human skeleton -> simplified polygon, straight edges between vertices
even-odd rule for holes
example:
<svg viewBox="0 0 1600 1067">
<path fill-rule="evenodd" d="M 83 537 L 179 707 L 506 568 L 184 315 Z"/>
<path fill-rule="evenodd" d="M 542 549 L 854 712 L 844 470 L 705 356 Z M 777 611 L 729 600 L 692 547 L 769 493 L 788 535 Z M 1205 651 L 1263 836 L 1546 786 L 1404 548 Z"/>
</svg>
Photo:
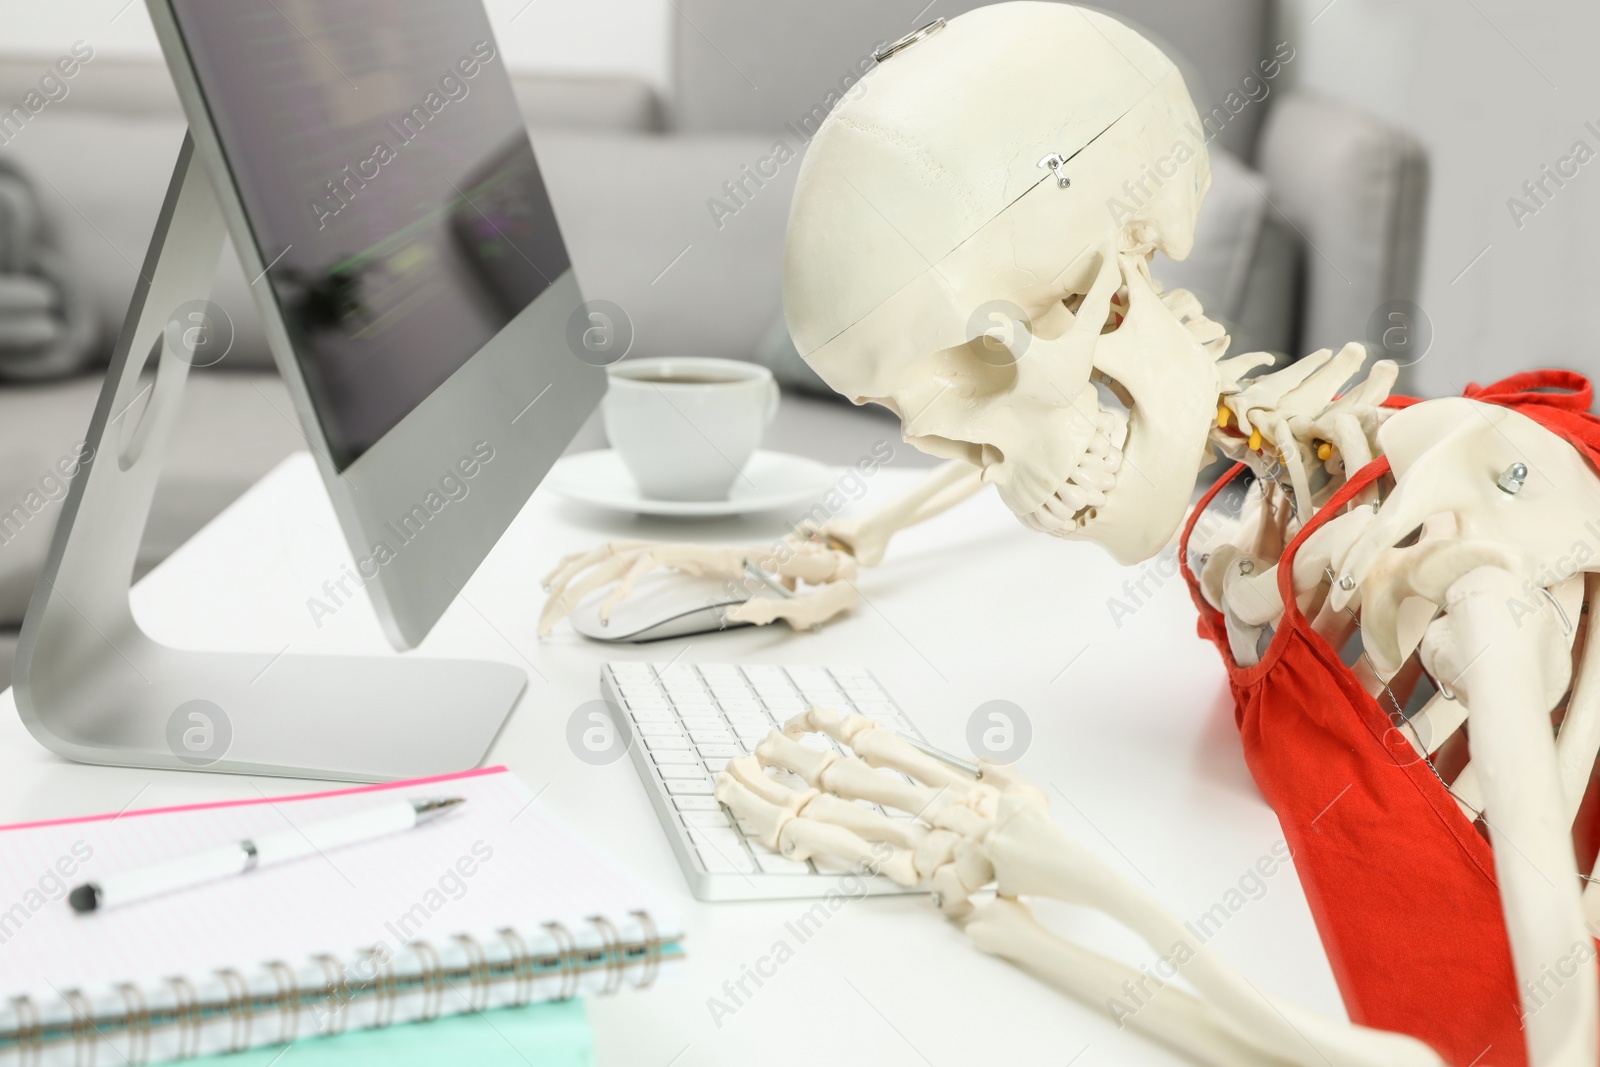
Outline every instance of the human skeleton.
<svg viewBox="0 0 1600 1067">
<path fill-rule="evenodd" d="M 1356 469 L 1385 454 L 1393 471 L 1310 537 L 1295 560 L 1292 589 L 1301 610 L 1336 649 L 1359 627 L 1366 654 L 1356 670 L 1375 697 L 1426 670 L 1441 690 L 1404 728 L 1420 757 L 1471 741 L 1471 761 L 1450 786 L 1469 819 L 1486 812 L 1518 984 L 1590 940 L 1585 918 L 1600 919 L 1600 885 L 1579 878 L 1569 831 L 1600 751 L 1600 642 L 1584 615 L 1600 588 L 1600 559 L 1571 553 L 1600 509 L 1600 478 L 1570 444 L 1518 412 L 1460 397 L 1384 409 L 1397 371 L 1378 361 L 1351 387 L 1367 356 L 1359 344 L 1246 378 L 1272 361 L 1261 354 L 1225 357 L 1229 339 L 1187 291 L 1163 291 L 1148 272 L 1155 252 L 1185 257 L 1210 176 L 1192 105 L 1177 69 L 1148 42 L 1108 17 L 1063 5 L 1009 2 L 966 15 L 885 63 L 834 111 L 805 158 L 790 219 L 785 301 L 791 333 L 814 369 L 843 395 L 897 412 L 908 442 L 950 460 L 915 491 L 866 519 L 799 529 L 782 550 L 616 543 L 562 562 L 540 625 L 545 631 L 582 599 L 612 583 L 611 606 L 656 567 L 739 579 L 749 564 L 769 569 L 801 595 L 732 609 L 733 620 L 816 625 L 853 605 L 857 566 L 878 563 L 891 536 L 990 484 L 1029 528 L 1099 544 L 1125 565 L 1152 557 L 1169 543 L 1186 510 L 1196 472 L 1217 452 L 1249 465 L 1258 477 L 1241 515 L 1189 549 L 1206 600 L 1223 613 L 1235 661 L 1248 666 L 1283 612 L 1275 562 L 1292 536 Z M 1177 916 L 1053 826 L 1044 794 L 1007 768 L 986 763 L 977 778 L 934 759 L 871 720 L 812 707 L 726 769 L 716 795 L 779 853 L 865 865 L 905 885 L 920 885 L 978 944 L 1096 1006 L 1108 1003 L 1137 972 L 1054 935 L 1036 922 L 1023 898 L 1050 897 L 1107 912 L 1162 953 L 1185 938 Z M 1201 944 L 1180 969 L 1192 992 L 1168 985 L 1131 1023 L 1208 1064 L 1405 1065 L 1444 1062 L 1419 1040 L 1326 1018 L 1263 993 Z M 1588 965 L 1524 1024 L 1530 1061 L 1543 1067 L 1597 1063 L 1596 972 Z M 919 815 L 895 820 L 851 802 L 857 798 Z M 843 752 L 806 747 L 811 731 L 833 737 Z M 991 320 L 970 312 L 1000 302 L 1017 310 Z M 768 769 L 798 774 L 802 789 L 769 777 Z M 1566 699 L 1565 719 L 1553 737 L 1551 714 Z M 1128 409 L 1102 403 L 1097 384 Z"/>
</svg>

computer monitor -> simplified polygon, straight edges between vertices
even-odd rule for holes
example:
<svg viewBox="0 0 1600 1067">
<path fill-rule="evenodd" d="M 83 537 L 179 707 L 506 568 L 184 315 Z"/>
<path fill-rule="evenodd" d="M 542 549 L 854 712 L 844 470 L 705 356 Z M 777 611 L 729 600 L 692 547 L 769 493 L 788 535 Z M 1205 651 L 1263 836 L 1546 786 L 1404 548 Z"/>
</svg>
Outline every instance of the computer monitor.
<svg viewBox="0 0 1600 1067">
<path fill-rule="evenodd" d="M 448 606 L 571 439 L 604 390 L 604 372 L 576 357 L 566 342 L 568 320 L 582 300 L 508 75 L 480 0 L 278 0 L 274 3 L 151 0 L 150 6 L 190 123 L 198 160 L 210 175 L 266 320 L 268 335 L 354 553 L 356 565 L 397 648 L 415 646 Z"/>
<path fill-rule="evenodd" d="M 527 683 L 515 664 L 409 655 L 384 657 L 171 648 L 149 637 L 133 617 L 127 596 L 135 559 L 195 352 L 194 304 L 205 306 L 225 237 L 230 232 L 360 576 L 395 647 L 417 644 L 459 593 L 600 399 L 606 376 L 592 354 L 569 347 L 569 323 L 583 321 L 582 299 L 481 0 L 146 0 L 190 125 L 85 441 L 95 458 L 74 478 L 18 643 L 14 682 L 18 712 L 35 739 L 64 757 L 90 763 L 374 780 L 458 771 L 481 763 Z"/>
</svg>

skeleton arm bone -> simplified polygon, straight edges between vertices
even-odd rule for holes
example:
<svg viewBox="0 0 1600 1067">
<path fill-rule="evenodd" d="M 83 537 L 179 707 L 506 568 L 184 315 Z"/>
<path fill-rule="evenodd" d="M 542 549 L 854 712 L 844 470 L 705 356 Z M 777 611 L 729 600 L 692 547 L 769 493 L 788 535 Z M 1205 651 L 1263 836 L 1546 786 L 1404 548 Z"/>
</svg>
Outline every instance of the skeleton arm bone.
<svg viewBox="0 0 1600 1067">
<path fill-rule="evenodd" d="M 1482 786 L 1515 970 L 1523 988 L 1532 989 L 1541 976 L 1591 943 L 1584 919 L 1554 742 L 1548 727 L 1549 708 L 1537 683 L 1526 676 L 1540 658 L 1541 645 L 1561 641 L 1560 631 L 1538 626 L 1516 626 L 1504 606 L 1522 587 L 1516 576 L 1494 568 L 1478 568 L 1452 584 L 1446 598 L 1454 636 L 1465 648 L 1482 650 L 1466 668 L 1468 716 Z M 1543 1003 L 1523 1006 L 1530 1060 L 1541 1067 L 1590 1067 L 1597 1058 L 1597 981 L 1595 968 L 1585 963 Z"/>
<path fill-rule="evenodd" d="M 866 864 L 904 884 L 929 884 L 946 914 L 962 922 L 980 948 L 1001 956 L 1206 1063 L 1230 1067 L 1275 1064 L 1392 1067 L 1441 1064 L 1434 1052 L 1408 1037 L 1350 1026 L 1262 993 L 1192 934 L 1176 915 L 1052 824 L 1042 793 L 1004 768 L 987 766 L 981 782 L 934 763 L 890 732 L 859 716 L 846 717 L 815 707 L 763 742 L 756 758 L 736 759 L 718 782 L 718 798 L 760 829 L 763 843 L 788 855 Z M 1199 996 L 1159 981 L 1147 1000 L 1128 991 L 1149 981 L 1149 977 L 1047 932 L 1017 898 L 1023 895 L 1045 896 L 1102 911 L 1133 930 L 1165 960 L 1164 979 L 1182 976 Z M 795 734 L 819 729 L 861 756 L 818 751 L 796 743 Z M 859 798 L 919 812 L 921 823 L 889 819 L 852 803 Z M 809 787 L 798 791 L 766 777 L 757 762 L 800 775 Z M 993 878 L 1000 897 L 974 906 L 967 898 Z M 911 784 L 874 767 L 913 772 L 921 780 Z"/>
<path fill-rule="evenodd" d="M 853 584 L 858 565 L 876 565 L 894 532 L 936 516 L 982 488 L 978 469 L 954 460 L 934 470 L 930 476 L 880 510 L 860 519 L 835 521 L 788 535 L 777 545 L 725 546 L 628 541 L 613 542 L 565 557 L 545 579 L 548 596 L 539 621 L 539 635 L 547 634 L 588 596 L 609 585 L 614 587 L 600 608 L 605 619 L 646 574 L 664 569 L 744 583 L 748 567 L 758 567 L 781 578 L 793 590 L 801 581 L 817 587 L 787 599 L 754 598 L 727 611 L 729 620 L 763 625 L 781 619 L 798 628 L 811 628 L 850 609 L 858 598 Z"/>
<path fill-rule="evenodd" d="M 834 521 L 824 525 L 820 531 L 848 545 L 860 566 L 874 566 L 881 562 L 889 541 L 895 533 L 933 518 L 976 493 L 983 486 L 980 469 L 960 460 L 952 460 L 938 466 L 928 477 L 884 507 L 860 519 Z"/>
<path fill-rule="evenodd" d="M 1395 488 L 1336 569 L 1349 577 L 1332 588 L 1329 605 L 1340 609 L 1359 593 L 1364 644 L 1385 677 L 1398 667 L 1409 639 L 1402 634 L 1406 602 L 1419 598 L 1445 611 L 1427 626 L 1419 651 L 1436 678 L 1448 679 L 1471 731 L 1473 763 L 1455 780 L 1453 791 L 1470 798 L 1468 817 L 1476 815 L 1478 797 L 1489 825 L 1516 975 L 1526 989 L 1580 946 L 1589 946 L 1570 836 L 1571 813 L 1593 763 L 1581 764 L 1594 739 L 1592 680 L 1581 693 L 1567 759 L 1559 759 L 1548 716 L 1567 690 L 1571 669 L 1571 599 L 1582 582 L 1568 579 L 1545 591 L 1545 584 L 1584 536 L 1584 519 L 1600 510 L 1600 481 L 1572 447 L 1518 413 L 1451 399 L 1417 406 L 1390 419 L 1380 433 L 1396 474 Z M 1537 1064 L 1593 1063 L 1596 1056 L 1596 974 L 1583 966 L 1548 999 L 1524 1015 L 1531 1058 Z M 1400 547 L 1424 523 L 1460 534 Z M 1498 483 L 1512 463 L 1524 463 L 1527 483 L 1507 490 Z"/>
</svg>

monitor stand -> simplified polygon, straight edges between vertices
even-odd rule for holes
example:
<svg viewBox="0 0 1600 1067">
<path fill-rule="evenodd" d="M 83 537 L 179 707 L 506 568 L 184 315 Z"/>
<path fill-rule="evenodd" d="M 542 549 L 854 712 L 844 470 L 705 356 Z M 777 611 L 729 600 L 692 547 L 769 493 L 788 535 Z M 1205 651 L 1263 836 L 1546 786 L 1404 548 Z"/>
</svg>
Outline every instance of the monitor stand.
<svg viewBox="0 0 1600 1067">
<path fill-rule="evenodd" d="M 26 727 L 44 746 L 64 757 L 84 763 L 367 781 L 434 775 L 480 765 L 527 682 L 523 671 L 508 664 L 395 655 L 366 657 L 170 649 L 145 635 L 131 613 L 129 590 L 136 557 L 192 360 L 182 326 L 167 324 L 176 308 L 208 297 L 227 230 L 210 182 L 186 137 L 86 439 L 93 451 L 72 482 L 46 564 L 23 624 L 14 671 L 16 704 Z M 142 373 L 155 364 L 153 388 Z"/>
</svg>

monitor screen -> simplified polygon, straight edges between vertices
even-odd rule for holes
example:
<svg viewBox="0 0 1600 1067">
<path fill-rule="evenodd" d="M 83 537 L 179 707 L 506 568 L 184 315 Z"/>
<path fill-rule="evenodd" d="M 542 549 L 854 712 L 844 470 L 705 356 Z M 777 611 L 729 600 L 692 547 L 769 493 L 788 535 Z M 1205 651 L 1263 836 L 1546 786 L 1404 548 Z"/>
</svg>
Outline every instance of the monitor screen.
<svg viewBox="0 0 1600 1067">
<path fill-rule="evenodd" d="M 343 471 L 466 362 L 570 266 L 508 77 L 480 0 L 274 0 L 268 3 L 173 0 L 172 7 L 266 272 L 253 284 L 270 285 L 337 469 Z"/>
</svg>

